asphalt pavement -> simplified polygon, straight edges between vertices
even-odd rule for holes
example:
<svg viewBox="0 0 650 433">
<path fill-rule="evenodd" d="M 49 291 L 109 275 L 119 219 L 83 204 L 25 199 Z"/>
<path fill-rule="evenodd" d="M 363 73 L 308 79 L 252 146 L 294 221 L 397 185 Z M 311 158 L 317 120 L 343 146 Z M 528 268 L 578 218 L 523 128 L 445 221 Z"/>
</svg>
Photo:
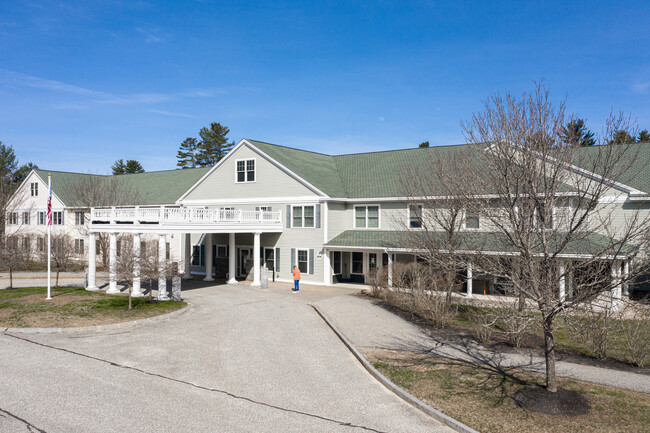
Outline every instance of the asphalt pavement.
<svg viewBox="0 0 650 433">
<path fill-rule="evenodd" d="M 121 330 L 62 334 L 0 334 L 0 432 L 227 432 L 447 432 L 451 430 L 409 405 L 376 381 L 359 363 L 308 303 L 312 301 L 323 302 L 335 295 L 348 300 L 351 289 L 304 288 L 299 295 L 277 285 L 265 291 L 240 284 L 235 286 L 221 285 L 184 290 L 183 297 L 194 306 L 190 312 L 170 320 Z"/>
</svg>

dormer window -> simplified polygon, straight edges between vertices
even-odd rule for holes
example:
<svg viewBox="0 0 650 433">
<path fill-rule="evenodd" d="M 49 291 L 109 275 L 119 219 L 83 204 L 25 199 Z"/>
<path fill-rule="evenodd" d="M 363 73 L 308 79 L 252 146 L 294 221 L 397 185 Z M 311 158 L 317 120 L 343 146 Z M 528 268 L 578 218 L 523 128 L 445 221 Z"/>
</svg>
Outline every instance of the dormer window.
<svg viewBox="0 0 650 433">
<path fill-rule="evenodd" d="M 239 183 L 255 182 L 255 159 L 249 159 L 245 160 L 236 160 L 236 182 Z"/>
</svg>

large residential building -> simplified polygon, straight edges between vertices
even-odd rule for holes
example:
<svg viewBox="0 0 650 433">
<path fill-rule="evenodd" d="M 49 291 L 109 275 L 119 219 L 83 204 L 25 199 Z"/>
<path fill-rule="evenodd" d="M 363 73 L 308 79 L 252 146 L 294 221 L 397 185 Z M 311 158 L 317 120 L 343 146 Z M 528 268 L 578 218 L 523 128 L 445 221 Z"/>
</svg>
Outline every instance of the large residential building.
<svg viewBox="0 0 650 433">
<path fill-rule="evenodd" d="M 238 278 L 250 278 L 253 285 L 260 285 L 260 267 L 266 266 L 275 281 L 291 281 L 293 266 L 299 267 L 304 282 L 327 285 L 349 281 L 362 283 L 370 272 L 399 263 L 417 262 L 417 250 L 406 240 L 405 232 L 421 230 L 423 211 L 406 188 L 410 167 L 417 168 L 427 159 L 448 151 L 470 149 L 468 145 L 411 149 L 333 156 L 251 140 L 243 139 L 214 167 L 118 176 L 139 194 L 138 201 L 115 207 L 86 208 L 72 195 L 69 186 L 76 178 L 93 175 L 52 172 L 53 194 L 53 228 L 67 231 L 75 238 L 79 253 L 88 259 L 90 268 L 90 287 L 94 286 L 97 236 L 106 233 L 110 239 L 110 262 L 114 263 L 120 237 L 131 236 L 137 248 L 145 237 L 159 240 L 159 254 L 171 257 L 187 275 L 202 275 L 207 280 L 226 277 L 231 284 Z M 47 194 L 47 171 L 34 170 L 19 188 L 20 205 L 7 221 L 26 238 L 43 239 Z M 647 166 L 650 144 L 640 144 L 643 157 L 621 181 L 612 185 L 603 206 L 617 206 L 622 223 L 628 210 L 627 203 L 642 203 L 642 213 L 650 210 L 650 172 Z M 496 235 L 477 215 L 467 216 L 464 227 L 473 239 L 480 239 L 484 249 Z M 577 260 L 591 254 L 590 245 L 597 245 L 603 233 L 567 249 L 562 259 Z M 489 293 L 494 288 L 494 280 L 488 275 L 472 282 L 470 270 L 467 292 Z M 617 273 L 626 268 L 627 257 L 622 253 L 616 260 Z M 27 247 L 42 251 L 42 239 Z M 570 206 L 571 191 L 566 189 L 566 205 Z M 591 176 L 598 174 L 582 172 L 576 167 L 578 175 Z M 115 291 L 115 278 L 112 274 L 110 290 Z M 508 253 L 500 245 L 494 253 Z M 430 196 L 436 196 L 437 191 L 429 191 Z"/>
</svg>

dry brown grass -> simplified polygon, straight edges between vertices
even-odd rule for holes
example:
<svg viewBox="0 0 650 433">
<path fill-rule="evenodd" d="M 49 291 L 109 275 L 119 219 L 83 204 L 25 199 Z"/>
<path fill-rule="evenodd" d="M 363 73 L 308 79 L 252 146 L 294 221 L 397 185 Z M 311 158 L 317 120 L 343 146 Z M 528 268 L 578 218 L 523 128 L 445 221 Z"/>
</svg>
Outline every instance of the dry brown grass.
<svg viewBox="0 0 650 433">
<path fill-rule="evenodd" d="M 392 381 L 431 406 L 481 432 L 603 432 L 650 432 L 650 395 L 638 392 L 624 390 L 565 379 L 558 379 L 558 386 L 578 393 L 588 400 L 591 407 L 589 414 L 577 416 L 560 416 L 548 415 L 521 408 L 513 400 L 514 394 L 524 386 L 534 384 L 541 385 L 545 382 L 543 375 L 514 371 L 498 371 L 477 365 L 426 355 L 405 352 L 372 349 L 363 351 L 370 362 Z"/>
</svg>

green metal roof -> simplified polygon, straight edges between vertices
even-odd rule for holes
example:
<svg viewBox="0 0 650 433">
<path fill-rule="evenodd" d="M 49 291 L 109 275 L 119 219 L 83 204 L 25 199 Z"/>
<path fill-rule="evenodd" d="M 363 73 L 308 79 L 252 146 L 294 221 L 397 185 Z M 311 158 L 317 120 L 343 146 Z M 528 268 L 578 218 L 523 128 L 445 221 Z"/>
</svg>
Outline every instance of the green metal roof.
<svg viewBox="0 0 650 433">
<path fill-rule="evenodd" d="M 413 195 L 412 187 L 403 184 L 408 177 L 426 171 L 431 158 L 455 158 L 466 161 L 472 161 L 478 168 L 483 164 L 484 154 L 482 144 L 473 144 L 442 146 L 331 156 L 313 152 L 247 139 L 253 145 L 331 197 L 336 198 L 361 198 L 408 197 Z M 420 195 L 443 195 L 447 194 L 432 176 L 426 183 L 427 191 L 422 191 Z M 567 193 L 573 189 L 564 184 L 558 191 Z M 484 195 L 492 192 L 482 191 Z"/>
<path fill-rule="evenodd" d="M 359 247 L 397 249 L 418 249 L 417 245 L 440 245 L 439 249 L 444 249 L 444 243 L 438 240 L 444 237 L 444 233 L 433 233 L 425 231 L 395 231 L 373 230 L 346 230 L 331 240 L 325 245 L 331 247 Z M 504 234 L 489 232 L 464 232 L 459 234 L 457 250 L 474 251 L 512 253 L 517 252 L 516 246 L 512 245 Z M 583 254 L 600 255 L 618 253 L 615 251 L 605 251 L 612 241 L 606 236 L 593 233 L 588 233 L 581 237 L 572 240 L 562 249 L 561 254 Z M 555 251 L 551 245 L 550 252 Z M 558 241 L 562 238 L 558 235 Z"/>
<path fill-rule="evenodd" d="M 650 194 L 650 142 L 615 145 L 615 149 L 622 149 L 621 161 L 622 167 L 627 169 L 621 173 L 618 182 L 642 191 L 646 194 Z M 602 174 L 602 165 L 598 160 L 600 150 L 605 149 L 601 146 L 589 146 L 581 148 L 581 152 L 584 156 L 578 164 L 581 168 L 594 171 L 598 174 Z"/>
<path fill-rule="evenodd" d="M 34 171 L 47 183 L 48 173 L 52 173 L 52 190 L 63 202 L 67 206 L 82 206 L 70 190 L 73 183 L 83 176 L 89 176 L 97 178 L 100 182 L 114 179 L 127 185 L 138 195 L 138 203 L 116 203 L 116 205 L 125 204 L 156 205 L 173 204 L 212 167 L 195 168 L 128 174 L 116 176 L 50 171 L 38 169 Z"/>
</svg>

